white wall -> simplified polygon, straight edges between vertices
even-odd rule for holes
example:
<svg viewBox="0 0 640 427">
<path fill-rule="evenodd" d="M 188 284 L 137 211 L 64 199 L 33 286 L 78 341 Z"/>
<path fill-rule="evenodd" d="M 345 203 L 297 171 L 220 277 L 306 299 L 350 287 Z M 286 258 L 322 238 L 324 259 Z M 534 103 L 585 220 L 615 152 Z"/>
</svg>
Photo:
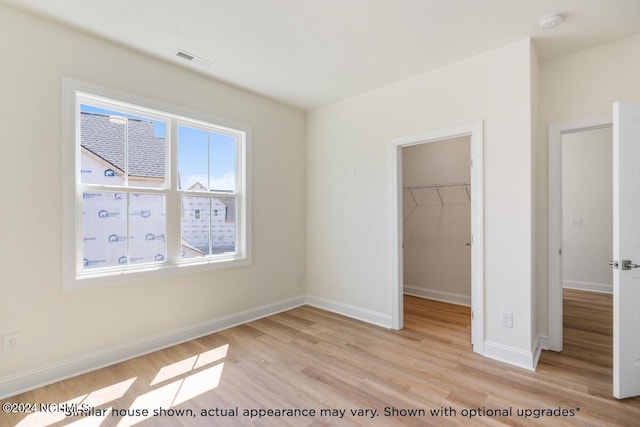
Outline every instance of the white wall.
<svg viewBox="0 0 640 427">
<path fill-rule="evenodd" d="M 492 349 L 501 348 L 503 358 L 519 353 L 525 358 L 531 356 L 532 330 L 532 259 L 532 58 L 530 40 L 524 40 L 452 65 L 350 98 L 309 112 L 307 116 L 307 292 L 357 314 L 376 316 L 382 324 L 390 319 L 390 258 L 395 248 L 390 248 L 389 220 L 389 144 L 393 138 L 484 119 L 485 315 L 485 339 Z M 514 312 L 514 327 L 510 329 L 500 326 L 500 310 Z M 354 168 L 357 172 L 354 178 L 350 173 Z"/>
<path fill-rule="evenodd" d="M 0 390 L 3 381 L 24 373 L 53 366 L 83 355 L 116 348 L 260 307 L 302 296 L 305 290 L 299 278 L 305 272 L 305 175 L 304 114 L 300 111 L 129 50 L 7 7 L 0 4 L 0 49 L 5 57 L 0 68 L 0 137 L 4 161 L 0 171 L 0 180 L 3 184 L 3 207 L 0 211 L 0 335 L 19 332 L 19 351 L 0 355 Z M 182 108 L 249 124 L 253 132 L 253 263 L 250 267 L 174 277 L 120 286 L 105 287 L 74 292 L 62 292 L 61 241 L 69 237 L 61 235 L 61 146 L 74 142 L 61 140 L 61 89 L 64 76 L 176 105 Z"/>
<path fill-rule="evenodd" d="M 471 305 L 471 248 L 465 244 L 471 240 L 471 214 L 469 194 L 464 186 L 458 187 L 405 189 L 403 193 L 404 217 L 403 235 L 404 263 L 404 291 L 409 294 L 442 300 L 459 304 Z M 403 187 L 411 187 L 455 183 L 470 183 L 470 137 L 461 137 L 411 146 L 402 149 L 403 167 Z"/>
<path fill-rule="evenodd" d="M 613 215 L 612 202 L 612 127 L 565 134 L 562 137 L 562 189 L 563 201 L 562 205 L 563 221 L 563 285 L 567 287 L 590 290 L 612 291 L 612 268 L 606 263 L 611 259 L 613 251 L 612 246 Z"/>
<path fill-rule="evenodd" d="M 548 179 L 547 162 L 547 124 L 612 114 L 612 103 L 616 101 L 640 102 L 640 86 L 637 82 L 640 74 L 640 34 L 630 37 L 540 64 L 540 124 L 536 160 L 539 166 L 536 170 L 536 185 L 538 189 L 536 200 L 536 222 L 538 231 L 536 235 L 537 277 L 543 285 L 538 287 L 538 322 L 540 331 L 547 331 L 547 287 L 548 279 L 547 244 L 548 215 L 547 192 Z"/>
<path fill-rule="evenodd" d="M 0 334 L 20 332 L 20 352 L 0 354 L 0 379 L 85 354 L 303 294 L 298 278 L 304 273 L 306 251 L 307 292 L 336 308 L 384 322 L 390 319 L 388 207 L 388 144 L 391 138 L 482 119 L 485 126 L 485 339 L 527 353 L 537 330 L 547 331 L 547 165 L 546 124 L 609 113 L 614 100 L 640 102 L 640 54 L 639 35 L 540 64 L 538 93 L 535 52 L 526 40 L 469 59 L 459 63 L 308 112 L 304 153 L 305 123 L 301 112 L 72 30 L 27 15 L 2 5 L 0 9 L 0 46 L 6 58 L 0 69 L 0 125 L 5 162 L 0 170 L 5 206 L 19 206 L 0 210 Z M 60 161 L 61 149 L 61 80 L 64 75 L 253 125 L 254 142 L 254 264 L 250 267 L 130 285 L 63 294 L 60 275 L 61 215 Z M 500 310 L 514 312 L 514 329 L 499 327 Z M 540 94 L 540 125 L 536 129 L 536 96 Z M 114 306 L 121 316 L 113 318 Z"/>
</svg>

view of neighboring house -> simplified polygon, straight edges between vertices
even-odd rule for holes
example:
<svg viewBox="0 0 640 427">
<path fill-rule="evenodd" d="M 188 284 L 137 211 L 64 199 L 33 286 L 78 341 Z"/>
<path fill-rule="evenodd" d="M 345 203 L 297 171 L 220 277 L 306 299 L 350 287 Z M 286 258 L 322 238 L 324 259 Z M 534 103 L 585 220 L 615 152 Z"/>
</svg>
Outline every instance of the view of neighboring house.
<svg viewBox="0 0 640 427">
<path fill-rule="evenodd" d="M 145 188 L 153 189 L 163 188 L 165 180 L 165 138 L 155 134 L 154 123 L 148 120 L 133 118 L 124 119 L 97 113 L 81 112 L 81 183 L 114 186 L 113 191 L 87 190 L 83 192 L 83 253 L 85 269 L 107 267 L 122 264 L 161 262 L 165 260 L 167 253 L 165 236 L 166 232 L 165 195 L 160 192 L 144 192 Z M 187 190 L 195 193 L 182 196 L 182 258 L 190 258 L 235 251 L 236 238 L 235 215 L 235 202 L 233 198 L 212 198 L 199 193 L 207 191 L 204 186 L 196 182 Z M 125 164 L 129 165 L 128 187 L 140 187 L 141 191 L 118 191 L 117 186 L 125 188 Z"/>
<path fill-rule="evenodd" d="M 209 223 L 211 228 L 211 254 L 217 254 L 235 251 L 236 230 L 235 225 L 235 200 L 231 198 L 209 198 L 194 196 L 182 196 L 182 247 L 183 258 L 190 258 L 196 256 L 201 256 L 209 253 Z M 197 182 L 187 189 L 193 191 L 206 191 L 206 187 Z M 192 247 L 196 248 L 200 253 L 191 254 L 188 249 Z"/>
</svg>

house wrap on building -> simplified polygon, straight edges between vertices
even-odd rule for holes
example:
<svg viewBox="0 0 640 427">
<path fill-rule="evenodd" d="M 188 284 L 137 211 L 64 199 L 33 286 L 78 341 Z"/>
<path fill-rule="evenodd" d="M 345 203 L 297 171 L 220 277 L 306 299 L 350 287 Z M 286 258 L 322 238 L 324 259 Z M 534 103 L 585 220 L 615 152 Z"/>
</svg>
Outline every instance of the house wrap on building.
<svg viewBox="0 0 640 427">
<path fill-rule="evenodd" d="M 114 118 L 108 115 L 89 112 L 81 112 L 81 181 L 114 187 L 112 191 L 84 191 L 83 196 L 83 238 L 84 268 L 97 268 L 129 263 L 148 263 L 165 261 L 166 256 L 166 229 L 165 198 L 163 194 L 145 192 L 144 188 L 163 188 L 165 181 L 165 137 L 156 135 L 153 121 L 134 118 Z M 212 254 L 234 252 L 236 243 L 235 208 L 234 199 L 198 197 L 198 192 L 206 191 L 206 187 L 197 182 L 186 190 L 194 194 L 182 195 L 182 258 L 192 258 Z M 140 187 L 141 191 L 130 198 L 127 216 L 127 201 L 116 188 L 125 184 L 125 163 L 129 165 L 128 186 Z M 125 131 L 128 143 L 125 154 Z"/>
</svg>

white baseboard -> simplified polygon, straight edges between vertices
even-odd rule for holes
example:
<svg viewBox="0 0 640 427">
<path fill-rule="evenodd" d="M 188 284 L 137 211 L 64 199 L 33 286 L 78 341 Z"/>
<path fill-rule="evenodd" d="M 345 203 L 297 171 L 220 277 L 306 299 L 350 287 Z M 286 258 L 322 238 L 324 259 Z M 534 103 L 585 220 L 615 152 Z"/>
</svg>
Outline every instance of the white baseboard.
<svg viewBox="0 0 640 427">
<path fill-rule="evenodd" d="M 467 306 L 471 307 L 471 297 L 466 295 L 458 294 L 436 290 L 428 289 L 405 285 L 403 289 L 404 294 L 441 301 L 453 304 Z"/>
<path fill-rule="evenodd" d="M 538 338 L 538 346 L 539 346 L 541 350 L 548 350 L 550 349 L 549 344 L 549 339 L 547 335 L 539 335 Z"/>
<path fill-rule="evenodd" d="M 613 292 L 613 285 L 609 284 L 603 284 L 591 282 L 578 281 L 568 280 L 563 280 L 563 288 L 575 289 L 593 292 L 612 294 Z"/>
<path fill-rule="evenodd" d="M 0 400 L 12 396 L 40 387 L 123 361 L 204 336 L 242 324 L 298 307 L 305 304 L 305 297 L 300 296 L 211 320 L 156 336 L 116 346 L 95 352 L 75 357 L 43 367 L 0 378 Z"/>
<path fill-rule="evenodd" d="M 305 304 L 386 328 L 392 329 L 392 320 L 390 315 L 314 296 L 300 296 L 215 319 L 153 337 L 143 339 L 75 357 L 43 367 L 0 378 L 0 400 L 43 386 L 140 356 L 239 325 L 295 308 Z M 541 349 L 545 347 L 546 337 L 539 336 L 533 353 L 488 341 L 484 343 L 483 356 L 530 370 L 535 370 Z"/>
<path fill-rule="evenodd" d="M 539 334 L 536 338 L 532 346 L 533 350 L 533 370 L 535 370 L 539 361 L 540 356 L 542 350 L 549 350 L 548 341 L 548 337 L 545 335 Z"/>
<path fill-rule="evenodd" d="M 532 371 L 534 371 L 537 363 L 537 359 L 539 356 L 540 350 L 536 348 L 537 357 L 533 352 L 520 349 L 489 341 L 485 341 L 484 346 L 484 351 L 483 356 L 499 361 L 519 367 Z"/>
<path fill-rule="evenodd" d="M 328 311 L 380 326 L 390 329 L 392 328 L 392 320 L 390 315 L 369 310 L 335 301 L 313 296 L 306 296 L 306 304 Z"/>
</svg>

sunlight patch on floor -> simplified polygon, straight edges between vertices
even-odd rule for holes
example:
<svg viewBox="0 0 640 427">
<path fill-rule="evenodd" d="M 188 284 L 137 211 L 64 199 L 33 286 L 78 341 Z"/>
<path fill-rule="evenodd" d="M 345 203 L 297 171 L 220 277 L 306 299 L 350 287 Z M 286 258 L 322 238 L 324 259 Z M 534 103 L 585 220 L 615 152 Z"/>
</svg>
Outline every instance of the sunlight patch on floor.
<svg viewBox="0 0 640 427">
<path fill-rule="evenodd" d="M 152 386 L 159 384 L 170 379 L 184 375 L 191 371 L 211 364 L 226 357 L 228 349 L 228 345 L 224 345 L 219 347 L 192 357 L 173 363 L 162 368 L 150 384 Z"/>
<path fill-rule="evenodd" d="M 178 380 L 144 394 L 138 396 L 126 411 L 129 415 L 123 416 L 118 424 L 118 427 L 128 427 L 136 424 L 152 416 L 152 410 L 158 408 L 170 408 L 181 386 L 183 380 Z M 141 415 L 145 409 L 148 412 L 146 416 Z"/>
<path fill-rule="evenodd" d="M 65 412 L 65 408 L 73 408 L 76 404 L 78 409 L 85 407 L 97 407 L 116 400 L 122 397 L 129 389 L 136 379 L 135 377 L 91 392 L 57 404 L 53 404 L 47 408 L 39 408 L 40 412 L 35 412 L 22 419 L 15 427 L 43 427 L 51 425 L 64 420 L 68 418 Z M 106 416 L 86 417 L 77 421 L 71 425 L 78 427 L 83 426 L 87 427 L 90 426 L 99 425 Z"/>
<path fill-rule="evenodd" d="M 221 379 L 224 366 L 222 362 L 205 369 L 201 369 L 217 362 L 226 357 L 228 350 L 228 344 L 219 347 L 168 365 L 160 369 L 149 385 L 151 387 L 170 380 L 174 381 L 139 396 L 135 400 L 118 423 L 118 427 L 129 427 L 154 416 L 154 410 L 168 409 L 185 402 L 218 387 Z M 145 416 L 141 413 L 144 409 L 148 411 Z"/>
<path fill-rule="evenodd" d="M 185 378 L 181 387 L 172 405 L 178 405 L 218 387 L 222 374 L 224 363 L 221 363 L 215 366 L 193 374 Z"/>
<path fill-rule="evenodd" d="M 119 407 L 117 401 L 125 395 L 138 378 L 134 377 L 57 404 L 53 404 L 27 416 L 18 423 L 16 427 L 45 427 L 66 421 L 70 427 L 99 427 L 108 417 L 120 417 L 118 427 L 132 426 L 154 416 L 154 410 L 162 409 L 166 410 L 219 387 L 225 363 L 221 362 L 227 355 L 229 345 L 223 345 L 213 349 L 165 366 L 160 369 L 148 386 L 138 384 L 142 391 L 128 407 Z M 83 415 L 77 414 L 94 409 L 94 413 Z M 104 406 L 113 401 L 111 407 Z M 95 409 L 100 409 L 99 415 Z M 69 414 L 69 410 L 76 414 Z"/>
</svg>

